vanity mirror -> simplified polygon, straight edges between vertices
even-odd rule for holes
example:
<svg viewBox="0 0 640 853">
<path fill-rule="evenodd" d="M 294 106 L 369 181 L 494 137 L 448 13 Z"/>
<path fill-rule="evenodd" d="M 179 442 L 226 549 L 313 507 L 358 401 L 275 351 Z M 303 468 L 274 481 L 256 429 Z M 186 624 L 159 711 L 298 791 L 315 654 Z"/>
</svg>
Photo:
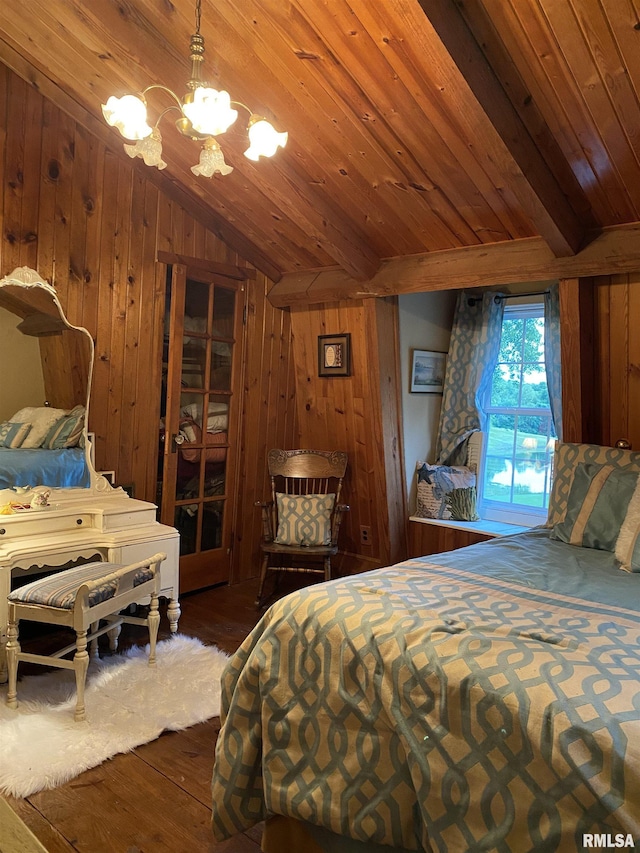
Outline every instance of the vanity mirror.
<svg viewBox="0 0 640 853">
<path fill-rule="evenodd" d="M 31 269 L 22 267 L 0 280 L 0 363 L 4 366 L 0 394 L 0 504 L 5 505 L 18 492 L 25 496 L 28 487 L 73 488 L 89 488 L 95 480 L 91 465 L 87 436 L 86 421 L 93 360 L 93 340 L 86 329 L 72 326 L 67 320 L 54 288 Z"/>
</svg>

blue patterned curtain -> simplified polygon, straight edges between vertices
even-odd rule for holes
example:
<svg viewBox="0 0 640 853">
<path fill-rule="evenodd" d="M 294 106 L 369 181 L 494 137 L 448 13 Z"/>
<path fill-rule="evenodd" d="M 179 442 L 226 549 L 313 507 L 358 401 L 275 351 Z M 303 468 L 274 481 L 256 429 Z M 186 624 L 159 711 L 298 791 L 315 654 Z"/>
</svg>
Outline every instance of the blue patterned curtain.
<svg viewBox="0 0 640 853">
<path fill-rule="evenodd" d="M 436 448 L 438 464 L 461 464 L 466 455 L 465 442 L 472 432 L 486 429 L 485 416 L 480 403 L 491 382 L 499 352 L 504 308 L 502 299 L 494 299 L 501 294 L 494 292 L 485 292 L 482 297 L 463 290 L 458 296 L 447 362 L 439 430 Z"/>
<path fill-rule="evenodd" d="M 549 288 L 544 298 L 545 342 L 545 365 L 552 417 L 557 438 L 562 440 L 562 391 L 561 368 L 560 335 L 559 288 L 557 284 L 553 284 Z"/>
</svg>

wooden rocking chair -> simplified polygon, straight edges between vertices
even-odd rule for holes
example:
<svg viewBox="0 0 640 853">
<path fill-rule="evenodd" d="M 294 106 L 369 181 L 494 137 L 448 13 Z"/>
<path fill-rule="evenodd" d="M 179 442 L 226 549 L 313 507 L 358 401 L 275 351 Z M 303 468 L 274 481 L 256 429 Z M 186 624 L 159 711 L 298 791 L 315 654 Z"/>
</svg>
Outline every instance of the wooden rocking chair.
<svg viewBox="0 0 640 853">
<path fill-rule="evenodd" d="M 289 450 L 272 449 L 268 455 L 268 468 L 271 484 L 271 501 L 256 503 L 261 507 L 263 527 L 261 546 L 262 556 L 259 590 L 256 605 L 262 607 L 267 572 L 309 572 L 323 574 L 325 580 L 331 579 L 331 557 L 338 552 L 337 540 L 342 516 L 350 507 L 340 503 L 342 485 L 347 465 L 347 454 L 339 451 Z"/>
</svg>

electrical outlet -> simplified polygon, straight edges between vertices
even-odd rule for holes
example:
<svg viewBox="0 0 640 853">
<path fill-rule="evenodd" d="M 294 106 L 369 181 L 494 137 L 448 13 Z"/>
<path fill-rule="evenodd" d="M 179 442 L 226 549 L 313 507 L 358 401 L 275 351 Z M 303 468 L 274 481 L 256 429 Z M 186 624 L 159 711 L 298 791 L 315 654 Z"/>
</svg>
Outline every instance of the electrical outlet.
<svg viewBox="0 0 640 853">
<path fill-rule="evenodd" d="M 360 543 L 363 545 L 371 545 L 371 528 L 363 524 L 360 528 Z"/>
</svg>

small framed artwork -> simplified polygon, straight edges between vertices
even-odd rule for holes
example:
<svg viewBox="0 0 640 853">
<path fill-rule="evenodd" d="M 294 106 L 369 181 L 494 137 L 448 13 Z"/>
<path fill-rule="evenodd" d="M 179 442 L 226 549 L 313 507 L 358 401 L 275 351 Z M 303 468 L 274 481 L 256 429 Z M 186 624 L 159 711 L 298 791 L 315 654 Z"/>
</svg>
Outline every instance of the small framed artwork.
<svg viewBox="0 0 640 853">
<path fill-rule="evenodd" d="M 446 353 L 418 350 L 413 350 L 411 373 L 410 391 L 416 393 L 434 393 L 439 394 L 443 393 Z"/>
<path fill-rule="evenodd" d="M 326 377 L 331 376 L 350 376 L 350 334 L 318 336 L 318 375 Z"/>
</svg>

